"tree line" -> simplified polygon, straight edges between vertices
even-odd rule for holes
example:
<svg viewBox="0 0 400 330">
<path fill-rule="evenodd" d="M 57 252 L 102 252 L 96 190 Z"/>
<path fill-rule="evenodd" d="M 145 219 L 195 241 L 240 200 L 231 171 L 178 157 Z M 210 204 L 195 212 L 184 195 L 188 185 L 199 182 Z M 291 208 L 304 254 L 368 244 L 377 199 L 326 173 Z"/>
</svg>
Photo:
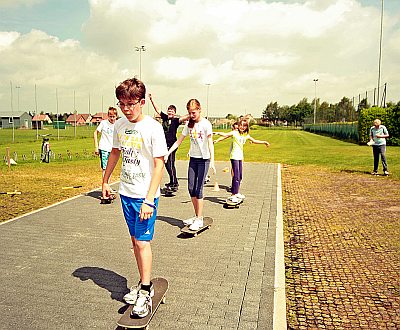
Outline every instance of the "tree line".
<svg viewBox="0 0 400 330">
<path fill-rule="evenodd" d="M 344 122 L 350 122 L 357 121 L 359 114 L 362 109 L 368 109 L 372 107 L 367 101 L 367 99 L 362 99 L 358 105 L 354 105 L 352 100 L 344 96 L 338 103 L 333 104 L 325 101 L 321 102 L 320 99 L 313 100 L 309 103 L 307 98 L 304 98 L 296 104 L 290 106 L 286 105 L 281 106 L 276 102 L 270 102 L 264 109 L 262 113 L 262 120 L 267 125 L 285 125 L 301 126 L 304 124 L 310 124 L 314 122 L 314 108 L 315 110 L 315 123 L 321 123 Z M 396 105 L 392 102 L 388 102 L 386 106 L 389 107 Z"/>
</svg>

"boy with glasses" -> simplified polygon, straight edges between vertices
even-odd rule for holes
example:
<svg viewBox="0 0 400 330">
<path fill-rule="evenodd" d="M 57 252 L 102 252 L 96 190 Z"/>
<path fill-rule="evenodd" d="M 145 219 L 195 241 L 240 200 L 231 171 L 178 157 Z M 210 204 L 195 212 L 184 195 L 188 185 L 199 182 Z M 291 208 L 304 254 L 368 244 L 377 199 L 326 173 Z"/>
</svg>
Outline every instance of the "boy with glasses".
<svg viewBox="0 0 400 330">
<path fill-rule="evenodd" d="M 102 190 L 103 198 L 107 198 L 111 192 L 108 180 L 116 165 L 122 152 L 122 161 L 119 190 L 123 212 L 130 234 L 133 246 L 132 251 L 135 257 L 140 277 L 138 285 L 131 288 L 130 292 L 123 297 L 126 302 L 133 305 L 132 316 L 143 317 L 151 313 L 152 299 L 154 295 L 154 289 L 150 281 L 152 266 L 152 254 L 150 242 L 153 238 L 158 202 L 160 194 L 160 186 L 164 165 L 164 157 L 168 152 L 162 127 L 156 120 L 142 113 L 142 108 L 145 104 L 146 88 L 140 80 L 134 78 L 125 80 L 116 89 L 116 96 L 119 101 L 118 104 L 125 117 L 117 121 L 114 127 L 113 146 L 103 180 Z"/>
</svg>

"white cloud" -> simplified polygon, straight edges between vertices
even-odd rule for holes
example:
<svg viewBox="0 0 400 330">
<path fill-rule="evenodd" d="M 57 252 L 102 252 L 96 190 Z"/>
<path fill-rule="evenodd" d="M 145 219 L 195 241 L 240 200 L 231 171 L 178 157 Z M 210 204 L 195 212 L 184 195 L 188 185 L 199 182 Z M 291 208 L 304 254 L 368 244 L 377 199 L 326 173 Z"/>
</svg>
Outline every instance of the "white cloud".
<svg viewBox="0 0 400 330">
<path fill-rule="evenodd" d="M 125 78 L 139 74 L 139 58 L 141 57 L 141 75 L 149 90 L 155 95 L 159 104 L 175 103 L 182 110 L 188 98 L 197 97 L 204 105 L 206 96 L 206 83 L 210 83 L 209 92 L 211 114 L 241 113 L 245 110 L 259 116 L 264 106 L 271 101 L 290 105 L 305 97 L 314 98 L 314 78 L 318 77 L 318 96 L 330 102 L 337 102 L 344 96 L 351 97 L 376 85 L 377 75 L 380 9 L 376 7 L 365 7 L 355 0 L 254 1 L 236 0 L 177 0 L 174 4 L 164 0 L 90 0 L 91 14 L 83 26 L 84 39 L 61 41 L 57 38 L 35 30 L 27 34 L 21 34 L 11 31 L 0 32 L 0 50 L 3 64 L 0 71 L 4 83 L 0 86 L 2 95 L 10 79 L 24 85 L 38 83 L 51 94 L 56 84 L 70 95 L 75 88 L 82 95 L 92 94 L 98 101 L 102 95 L 107 95 L 104 107 L 113 101 L 114 85 Z M 382 80 L 389 83 L 388 96 L 396 100 L 400 94 L 399 71 L 400 39 L 399 12 L 386 12 Z M 85 109 L 88 97 L 79 97 L 79 108 Z M 145 45 L 146 51 L 139 53 L 135 51 L 135 46 Z"/>
</svg>

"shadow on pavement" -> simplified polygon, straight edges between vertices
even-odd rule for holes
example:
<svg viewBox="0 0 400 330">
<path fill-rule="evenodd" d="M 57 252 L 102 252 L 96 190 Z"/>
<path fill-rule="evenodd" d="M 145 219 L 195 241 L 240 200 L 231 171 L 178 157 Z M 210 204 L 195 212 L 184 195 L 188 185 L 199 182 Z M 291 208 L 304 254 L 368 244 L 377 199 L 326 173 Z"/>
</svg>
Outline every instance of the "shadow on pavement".
<svg viewBox="0 0 400 330">
<path fill-rule="evenodd" d="M 123 302 L 123 295 L 130 291 L 127 285 L 127 279 L 124 277 L 112 271 L 105 269 L 97 267 L 82 267 L 75 270 L 72 274 L 75 277 L 79 278 L 81 281 L 92 280 L 96 285 L 109 291 L 112 299 Z"/>
<path fill-rule="evenodd" d="M 170 217 L 162 216 L 157 216 L 157 220 L 165 222 L 173 226 L 175 226 L 181 229 L 182 228 L 184 227 L 182 220 Z"/>
</svg>

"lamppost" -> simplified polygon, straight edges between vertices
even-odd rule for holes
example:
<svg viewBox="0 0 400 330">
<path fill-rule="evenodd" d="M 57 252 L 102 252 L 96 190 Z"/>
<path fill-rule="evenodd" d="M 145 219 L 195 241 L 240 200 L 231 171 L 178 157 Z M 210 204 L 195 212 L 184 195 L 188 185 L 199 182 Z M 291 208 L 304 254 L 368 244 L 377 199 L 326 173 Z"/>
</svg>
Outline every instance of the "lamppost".
<svg viewBox="0 0 400 330">
<path fill-rule="evenodd" d="M 382 51 L 382 45 L 383 25 L 383 18 L 384 4 L 384 0 L 381 0 L 381 12 L 380 29 L 380 33 L 379 52 L 379 56 L 378 73 L 378 77 L 377 96 L 377 106 L 380 106 L 380 98 L 379 100 L 380 94 L 380 87 L 381 71 Z"/>
<path fill-rule="evenodd" d="M 207 86 L 207 91 L 206 106 L 206 117 L 208 120 L 209 109 L 208 105 L 209 99 L 209 88 L 211 84 L 209 83 L 204 84 Z"/>
<path fill-rule="evenodd" d="M 314 114 L 313 123 L 316 124 L 316 104 L 317 100 L 316 95 L 316 87 L 318 79 L 313 79 L 315 87 L 315 91 L 314 106 Z"/>
<path fill-rule="evenodd" d="M 141 53 L 142 51 L 146 51 L 145 46 L 141 45 L 143 46 L 136 46 L 134 50 L 139 52 L 139 78 L 141 81 Z"/>
<path fill-rule="evenodd" d="M 10 98 L 11 112 L 12 130 L 12 140 L 13 144 L 15 140 L 14 123 L 14 118 L 13 99 L 13 90 L 12 81 L 10 81 Z"/>
</svg>

